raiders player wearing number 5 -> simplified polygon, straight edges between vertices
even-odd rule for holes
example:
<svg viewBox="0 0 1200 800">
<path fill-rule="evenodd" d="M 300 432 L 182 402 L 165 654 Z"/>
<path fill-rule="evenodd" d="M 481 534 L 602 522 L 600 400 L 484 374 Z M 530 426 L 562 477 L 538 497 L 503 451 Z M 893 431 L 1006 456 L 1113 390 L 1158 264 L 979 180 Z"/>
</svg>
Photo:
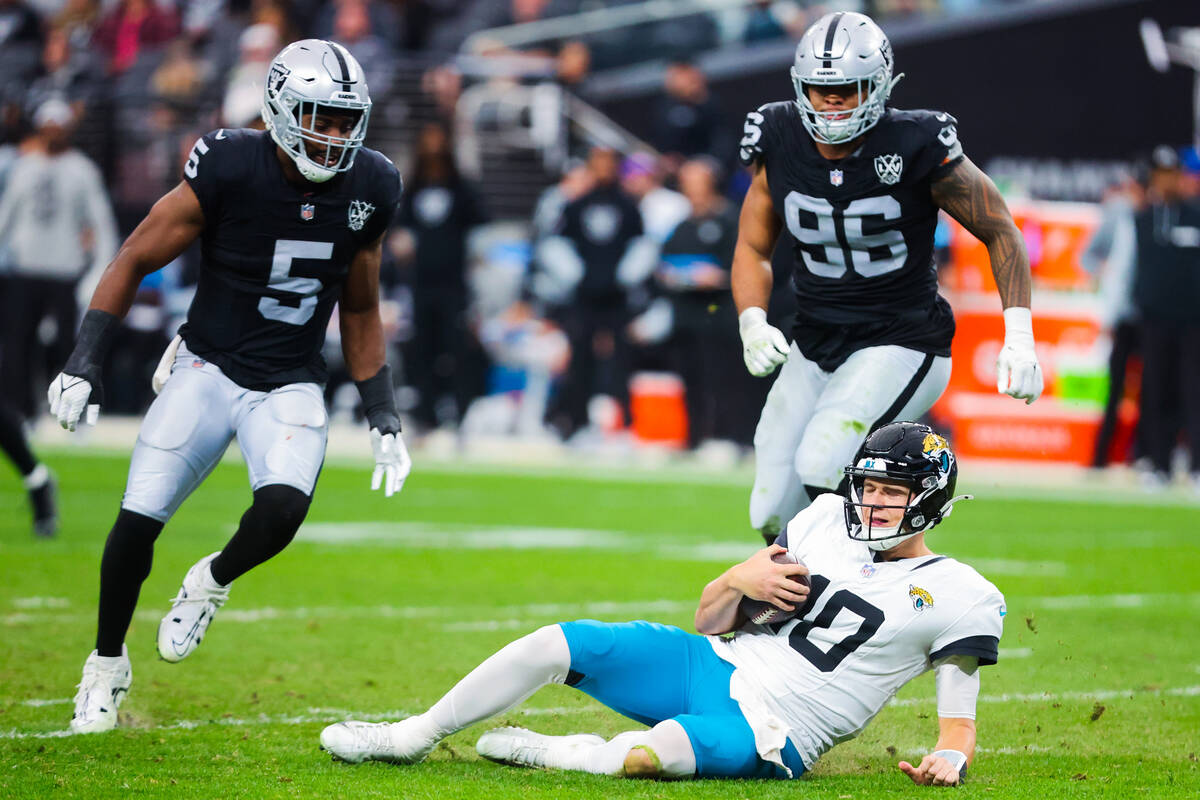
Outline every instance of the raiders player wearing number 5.
<svg viewBox="0 0 1200 800">
<path fill-rule="evenodd" d="M 290 542 L 307 512 L 324 456 L 328 428 L 322 389 L 326 373 L 321 351 L 333 306 L 337 303 L 345 362 L 363 397 L 376 463 L 372 489 L 383 483 L 387 496 L 399 491 L 412 465 L 401 438 L 377 301 L 382 239 L 401 195 L 400 174 L 384 156 L 362 146 L 372 105 L 361 67 L 342 46 L 322 40 L 302 40 L 283 49 L 269 66 L 262 113 L 268 131 L 218 130 L 197 140 L 184 167 L 184 181 L 158 201 L 124 244 L 102 277 L 81 327 L 76 348 L 49 390 L 50 408 L 64 427 L 74 430 L 86 405 L 91 417 L 103 400 L 99 372 L 113 335 L 143 277 L 167 264 L 198 238 L 202 246 L 202 268 L 188 318 L 154 374 L 158 396 L 145 417 L 132 456 L 126 490 L 102 557 L 97 646 L 85 663 L 70 729 L 78 734 L 111 730 L 133 677 L 124 641 L 142 584 L 150 570 L 154 540 L 183 501 L 206 478 L 236 436 L 248 468 L 254 499 L 225 549 L 202 559 L 187 572 L 175 601 L 158 628 L 157 651 L 169 663 L 184 659 L 198 646 L 234 579 L 278 553 Z"/>
<path fill-rule="evenodd" d="M 1033 403 L 1044 385 L 1034 348 L 1030 308 L 1030 270 L 1023 239 L 995 185 L 963 154 L 954 117 L 942 112 L 888 109 L 886 103 L 894 83 L 892 50 L 884 33 L 865 15 L 841 11 L 821 18 L 801 37 L 791 73 L 798 99 L 768 104 L 748 114 L 739 155 L 755 174 L 742 208 L 731 278 L 747 370 L 762 377 L 783 366 L 763 408 L 755 435 L 756 479 L 750 502 L 750 521 L 770 543 L 781 527 L 818 494 L 840 487 L 842 469 L 869 432 L 892 419 L 917 419 L 934 404 L 948 383 L 954 322 L 949 304 L 938 295 L 932 241 L 940 208 L 986 244 L 1004 310 L 1005 340 L 997 361 L 998 391 Z M 792 282 L 798 301 L 792 345 L 765 318 L 772 280 L 770 258 L 785 226 L 795 255 Z"/>
<path fill-rule="evenodd" d="M 875 430 L 846 472 L 851 477 L 849 499 L 826 493 L 793 519 L 777 542 L 724 572 L 704 588 L 694 620 L 700 637 L 675 627 L 640 621 L 616 624 L 584 620 L 546 626 L 504 647 L 473 670 L 426 712 L 395 723 L 342 722 L 325 728 L 320 744 L 335 757 L 352 763 L 373 760 L 410 764 L 422 760 L 446 736 L 517 705 L 543 685 L 563 682 L 650 728 L 604 738 L 593 735 L 549 736 L 510 726 L 485 733 L 477 743 L 479 754 L 501 763 L 631 777 L 800 777 L 832 746 L 857 736 L 904 684 L 929 670 L 935 671 L 939 733 L 936 745 L 916 765 L 902 760 L 897 767 L 918 785 L 958 785 L 974 752 L 979 666 L 996 663 L 1005 610 L 1003 595 L 970 566 L 930 551 L 924 535 L 951 513 L 958 467 L 946 440 L 925 425 L 899 421 Z M 770 603 L 784 614 L 769 626 L 748 621 L 747 601 Z M 791 563 L 779 563 L 773 556 L 785 553 Z"/>
</svg>

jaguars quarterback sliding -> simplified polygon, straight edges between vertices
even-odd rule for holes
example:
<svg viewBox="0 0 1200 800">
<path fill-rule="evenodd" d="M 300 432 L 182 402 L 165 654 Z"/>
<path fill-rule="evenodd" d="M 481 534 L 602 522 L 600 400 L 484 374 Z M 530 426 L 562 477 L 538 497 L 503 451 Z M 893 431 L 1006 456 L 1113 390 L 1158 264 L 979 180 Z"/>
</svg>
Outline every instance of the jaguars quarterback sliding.
<svg viewBox="0 0 1200 800">
<path fill-rule="evenodd" d="M 142 278 L 173 260 L 199 238 L 203 263 L 189 314 L 154 375 L 158 396 L 141 424 L 119 513 L 106 542 L 101 564 L 98 628 L 95 649 L 85 661 L 70 728 L 78 734 L 112 730 L 133 677 L 124 641 L 142 584 L 150 572 L 154 542 L 168 520 L 211 471 L 236 436 L 248 469 L 254 499 L 224 549 L 201 559 L 188 572 L 156 635 L 159 655 L 168 662 L 181 661 L 197 648 L 235 579 L 278 553 L 291 541 L 308 510 L 325 454 L 328 427 L 322 389 L 327 374 L 321 351 L 333 307 L 337 304 L 345 363 L 361 392 L 376 463 L 371 486 L 390 495 L 400 490 L 412 464 L 401 437 L 378 306 L 381 242 L 402 193 L 401 175 L 387 158 L 363 146 L 372 103 L 360 64 L 338 43 L 309 39 L 288 45 L 273 59 L 266 77 L 262 113 L 267 131 L 219 129 L 197 140 L 183 168 L 183 180 L 153 206 L 105 271 L 82 322 L 75 350 L 48 390 L 51 411 L 64 427 L 74 431 L 85 408 L 92 423 L 103 401 L 101 365 Z"/>
<path fill-rule="evenodd" d="M 821 17 L 799 40 L 791 73 L 797 99 L 767 104 L 747 114 L 739 156 L 755 173 L 741 210 L 731 281 L 747 370 L 764 377 L 783 365 L 762 410 L 755 436 L 756 475 L 750 501 L 750 522 L 770 543 L 783 525 L 816 496 L 843 487 L 843 470 L 869 431 L 894 419 L 917 419 L 933 405 L 947 385 L 951 373 L 950 347 L 955 327 L 951 307 L 939 294 L 932 244 L 940 208 L 986 244 L 1003 308 L 1005 339 L 997 361 L 997 391 L 1033 402 L 1044 388 L 1032 333 L 1030 267 L 1023 239 L 994 183 L 964 155 L 955 118 L 945 112 L 888 108 L 889 95 L 901 76 L 893 76 L 893 54 L 887 37 L 871 19 L 859 13 L 837 12 Z M 790 282 L 798 302 L 790 346 L 783 332 L 768 323 L 766 311 L 773 280 L 770 262 L 777 242 L 786 227 L 795 259 Z"/>
<path fill-rule="evenodd" d="M 825 751 L 858 735 L 905 683 L 930 670 L 935 673 L 938 732 L 936 743 L 918 762 L 898 761 L 897 768 L 918 785 L 958 785 L 975 752 L 980 667 L 996 663 L 1006 608 L 1001 592 L 970 566 L 929 549 L 926 534 L 950 515 L 956 501 L 957 462 L 947 440 L 923 424 L 895 421 L 873 432 L 847 470 L 849 495 L 823 494 L 790 522 L 775 543 L 727 570 L 704 587 L 694 619 L 699 636 L 675 627 L 644 622 L 611 623 L 583 620 L 546 626 L 507 645 L 474 669 L 426 712 L 394 723 L 343 722 L 327 727 L 320 736 L 322 747 L 341 760 L 416 763 L 433 751 L 440 739 L 518 704 L 551 682 L 569 685 L 650 728 L 622 733 L 609 740 L 590 734 L 548 736 L 512 726 L 488 731 L 477 742 L 478 753 L 500 763 L 630 777 L 693 777 L 796 778 L 811 770 Z M 755 604 L 768 604 L 784 613 L 768 626 L 749 621 Z"/>
</svg>

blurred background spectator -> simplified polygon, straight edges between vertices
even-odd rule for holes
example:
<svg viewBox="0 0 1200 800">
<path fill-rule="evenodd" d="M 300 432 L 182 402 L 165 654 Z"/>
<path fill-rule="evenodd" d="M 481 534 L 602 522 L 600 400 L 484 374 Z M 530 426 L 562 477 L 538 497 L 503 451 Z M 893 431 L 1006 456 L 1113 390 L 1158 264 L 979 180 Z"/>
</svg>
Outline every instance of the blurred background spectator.
<svg viewBox="0 0 1200 800">
<path fill-rule="evenodd" d="M 1108 464 L 1117 421 L 1118 410 L 1125 397 L 1127 367 L 1131 359 L 1139 354 L 1138 337 L 1140 322 L 1133 299 L 1133 291 L 1137 253 L 1134 220 L 1134 212 L 1141 203 L 1142 189 L 1134 179 L 1128 178 L 1107 191 L 1103 204 L 1103 214 L 1100 222 L 1080 255 L 1081 265 L 1097 278 L 1101 300 L 1101 321 L 1109 333 L 1111 346 L 1108 363 L 1108 391 L 1102 420 L 1097 437 L 1092 465 L 1100 469 Z"/>
<path fill-rule="evenodd" d="M 1185 435 L 1195 487 L 1200 490 L 1200 205 L 1190 191 L 1177 150 L 1164 144 L 1154 149 L 1150 157 L 1145 206 L 1135 214 L 1137 265 L 1133 296 L 1142 323 L 1140 342 L 1144 362 L 1141 401 L 1141 424 L 1150 467 L 1145 476 L 1148 487 L 1164 486 L 1170 481 L 1173 453 L 1181 432 Z"/>
<path fill-rule="evenodd" d="M 471 231 L 488 220 L 475 190 L 459 173 L 451 148 L 450 133 L 442 123 L 429 123 L 422 128 L 411 169 L 405 174 L 405 187 L 390 248 L 410 276 L 413 301 L 413 335 L 405 358 L 406 372 L 419 397 L 412 414 L 423 431 L 445 424 L 456 425 L 472 400 L 483 393 L 485 366 L 475 332 L 468 317 L 467 240 Z"/>
<path fill-rule="evenodd" d="M 674 323 L 668 344 L 670 365 L 684 380 L 688 423 L 688 443 L 692 448 L 708 440 L 726 440 L 749 446 L 763 397 L 756 381 L 743 370 L 729 369 L 741 356 L 741 342 L 737 335 L 736 312 L 729 289 L 730 268 L 737 236 L 738 212 L 719 190 L 721 169 L 714 159 L 703 157 L 686 161 L 679 171 L 679 187 L 689 204 L 689 216 L 676 226 L 662 247 L 662 259 L 654 277 L 660 289 L 670 299 Z"/>
<path fill-rule="evenodd" d="M 544 269 L 558 280 L 561 288 L 553 316 L 570 339 L 571 362 L 550 413 L 550 421 L 567 438 L 589 423 L 589 402 L 595 394 L 615 399 L 620 409 L 619 428 L 629 422 L 628 370 L 630 353 L 624 328 L 630 319 L 630 290 L 653 269 L 654 251 L 645 254 L 641 215 L 634 200 L 619 186 L 619 155 L 608 147 L 594 147 L 587 158 L 592 188 L 565 206 L 554 234 L 540 244 L 538 256 Z"/>
<path fill-rule="evenodd" d="M 40 409 L 43 394 L 35 388 L 55 374 L 72 350 L 79 311 L 76 293 L 87 295 L 117 249 L 117 231 L 99 171 L 92 161 L 69 144 L 74 115 L 66 101 L 54 99 L 45 102 L 34 114 L 34 134 L 22 143 L 21 151 L 9 173 L 0 200 L 0 248 L 5 266 L 0 291 L 3 358 L 0 385 L 9 405 L 29 419 Z"/>
</svg>

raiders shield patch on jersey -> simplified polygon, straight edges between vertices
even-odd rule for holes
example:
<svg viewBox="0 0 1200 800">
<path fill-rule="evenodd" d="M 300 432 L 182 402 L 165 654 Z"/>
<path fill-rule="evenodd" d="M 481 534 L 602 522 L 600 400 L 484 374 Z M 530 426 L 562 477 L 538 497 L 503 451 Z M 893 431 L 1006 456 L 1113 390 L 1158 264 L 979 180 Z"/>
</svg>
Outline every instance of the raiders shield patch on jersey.
<svg viewBox="0 0 1200 800">
<path fill-rule="evenodd" d="M 885 185 L 894 185 L 900 181 L 903 168 L 903 158 L 898 154 L 888 154 L 874 157 L 874 165 L 879 181 Z"/>
<path fill-rule="evenodd" d="M 375 205 L 359 200 L 352 200 L 349 206 L 348 215 L 348 225 L 351 230 L 356 231 L 362 230 L 365 224 L 375 209 Z"/>
</svg>

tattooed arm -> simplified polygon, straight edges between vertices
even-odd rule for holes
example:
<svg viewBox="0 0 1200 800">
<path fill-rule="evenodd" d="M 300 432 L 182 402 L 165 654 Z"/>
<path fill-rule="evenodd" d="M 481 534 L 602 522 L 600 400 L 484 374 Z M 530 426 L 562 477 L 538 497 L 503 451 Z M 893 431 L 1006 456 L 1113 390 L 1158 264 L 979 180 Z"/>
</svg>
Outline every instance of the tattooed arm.
<svg viewBox="0 0 1200 800">
<path fill-rule="evenodd" d="M 1004 200 L 990 178 L 965 156 L 947 175 L 933 183 L 931 189 L 933 202 L 966 228 L 973 235 L 987 246 L 992 269 L 1004 309 L 1015 306 L 1029 308 L 1031 301 L 1031 280 L 1029 260 L 1021 233 L 1015 224 Z"/>
<path fill-rule="evenodd" d="M 1022 235 L 1014 223 L 1004 200 L 989 177 L 965 157 L 948 173 L 931 185 L 932 200 L 987 246 L 993 273 L 1004 309 L 1005 341 L 997 360 L 997 391 L 1031 403 L 1039 397 L 1043 388 L 1043 378 L 1034 347 L 1031 310 L 1031 277 L 1029 261 Z"/>
</svg>

